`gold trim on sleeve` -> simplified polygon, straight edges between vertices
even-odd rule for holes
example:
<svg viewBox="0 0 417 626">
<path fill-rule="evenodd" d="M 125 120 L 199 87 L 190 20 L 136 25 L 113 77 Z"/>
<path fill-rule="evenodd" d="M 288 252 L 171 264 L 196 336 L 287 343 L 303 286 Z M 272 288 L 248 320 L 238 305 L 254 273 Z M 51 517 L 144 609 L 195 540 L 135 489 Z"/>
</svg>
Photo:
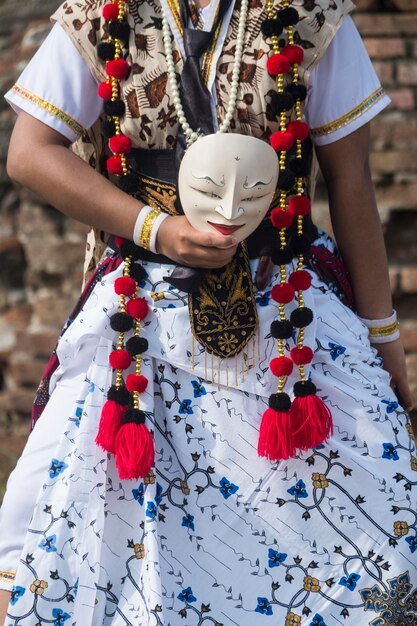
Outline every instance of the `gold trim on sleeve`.
<svg viewBox="0 0 417 626">
<path fill-rule="evenodd" d="M 380 87 L 349 112 L 337 119 L 323 126 L 311 129 L 311 135 L 313 138 L 322 137 L 337 131 L 346 126 L 357 119 L 373 106 L 385 96 L 384 88 Z"/>
<path fill-rule="evenodd" d="M 15 573 L 13 572 L 4 571 L 0 571 L 0 581 L 4 582 L 13 583 L 15 579 Z"/>
<path fill-rule="evenodd" d="M 82 135 L 85 131 L 84 127 L 74 119 L 58 108 L 49 102 L 41 98 L 21 85 L 17 83 L 11 89 L 12 92 L 23 99 L 36 105 L 44 109 L 47 113 L 63 122 L 67 126 L 78 135 Z"/>
</svg>

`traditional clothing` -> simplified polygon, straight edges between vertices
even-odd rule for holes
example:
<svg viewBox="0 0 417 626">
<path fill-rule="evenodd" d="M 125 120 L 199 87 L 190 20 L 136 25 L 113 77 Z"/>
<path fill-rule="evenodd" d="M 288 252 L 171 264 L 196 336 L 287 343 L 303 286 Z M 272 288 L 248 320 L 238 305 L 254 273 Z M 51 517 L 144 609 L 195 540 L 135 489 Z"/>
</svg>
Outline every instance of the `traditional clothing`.
<svg viewBox="0 0 417 626">
<path fill-rule="evenodd" d="M 354 623 L 358 626 L 415 625 L 417 608 L 416 454 L 408 417 L 397 401 L 375 350 L 369 344 L 367 328 L 340 298 L 334 284 L 310 267 L 313 284 L 304 297 L 315 321 L 306 328 L 306 344 L 315 347 L 314 359 L 307 369 L 333 414 L 334 434 L 328 442 L 287 461 L 273 463 L 256 455 L 260 418 L 276 383 L 267 365 L 277 349 L 269 330 L 277 308 L 270 291 L 277 280 L 277 267 L 265 289 L 253 291 L 259 322 L 255 340 L 233 359 L 214 359 L 192 340 L 187 294 L 168 284 L 173 265 L 144 260 L 145 277 L 139 286 L 151 309 L 141 331 L 149 346 L 141 364 L 149 383 L 140 403 L 155 439 L 155 467 L 143 480 L 119 481 L 113 458 L 95 446 L 99 417 L 112 376 L 108 361 L 116 337 L 109 320 L 118 307 L 113 285 L 125 268 L 118 254 L 109 248 L 82 307 L 67 327 L 57 346 L 59 365 L 49 382 L 50 399 L 11 478 L 2 511 L 0 541 L 0 585 L 13 591 L 7 622 L 27 626 L 45 624 L 172 626 L 202 624 L 258 626 L 269 619 L 286 626 L 329 626 Z M 370 120 L 387 102 L 349 17 L 342 21 L 351 4 L 340 2 L 312 16 L 303 6 L 299 34 L 307 52 L 303 69 L 310 90 L 304 111 L 315 141 L 321 144 L 339 139 Z M 74 67 L 79 82 L 71 82 L 74 101 L 66 108 L 68 80 L 56 81 L 57 97 L 37 82 L 30 67 L 7 96 L 14 106 L 34 114 L 73 140 L 84 126 L 93 126 L 78 147 L 100 169 L 101 137 L 93 117 L 101 112 L 88 89 L 104 77 L 95 53 L 99 11 L 95 3 L 65 3 L 56 16 L 76 47 L 57 26 L 38 56 L 37 64 L 52 44 L 75 60 L 64 64 L 70 76 Z M 160 4 L 132 2 L 129 15 L 136 34 L 130 48 L 133 74 L 124 87 L 123 98 L 128 106 L 123 128 L 138 148 L 167 149 L 175 142 L 176 122 L 167 92 L 159 24 Z M 234 131 L 266 138 L 276 124 L 265 104 L 273 83 L 259 61 L 266 47 L 259 33 L 263 4 L 252 2 L 244 58 L 245 76 L 241 82 Z M 237 14 L 232 6 L 207 66 L 208 84 L 222 119 Z M 145 200 L 173 213 L 172 188 L 141 178 Z M 336 253 L 333 241 L 321 232 L 313 244 L 323 255 Z M 166 6 L 180 59 L 181 39 L 174 6 Z M 255 276 L 257 259 L 250 260 L 250 273 Z M 221 277 L 234 288 L 233 275 Z M 22 499 L 22 483 L 29 494 Z"/>
</svg>

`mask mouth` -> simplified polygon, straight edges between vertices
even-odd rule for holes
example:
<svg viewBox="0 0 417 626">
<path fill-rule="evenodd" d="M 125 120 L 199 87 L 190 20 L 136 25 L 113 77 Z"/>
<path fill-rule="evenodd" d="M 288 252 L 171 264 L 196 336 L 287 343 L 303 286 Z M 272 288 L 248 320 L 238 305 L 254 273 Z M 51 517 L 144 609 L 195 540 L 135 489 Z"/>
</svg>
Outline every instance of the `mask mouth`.
<svg viewBox="0 0 417 626">
<path fill-rule="evenodd" d="M 208 221 L 207 222 L 208 224 L 214 228 L 219 232 L 224 235 L 228 235 L 232 234 L 244 226 L 245 226 L 245 224 L 235 225 L 230 225 L 219 224 Z"/>
</svg>

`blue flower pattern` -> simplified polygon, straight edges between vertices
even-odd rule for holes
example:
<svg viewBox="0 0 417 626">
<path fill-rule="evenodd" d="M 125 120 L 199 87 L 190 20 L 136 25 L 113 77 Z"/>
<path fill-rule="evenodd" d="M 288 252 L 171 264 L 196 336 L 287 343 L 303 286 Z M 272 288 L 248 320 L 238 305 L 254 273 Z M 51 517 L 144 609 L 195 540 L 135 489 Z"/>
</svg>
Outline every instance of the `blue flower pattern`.
<svg viewBox="0 0 417 626">
<path fill-rule="evenodd" d="M 19 598 L 21 598 L 24 594 L 26 590 L 24 587 L 18 586 L 13 586 L 11 593 L 10 602 L 13 606 L 18 602 Z"/>
<path fill-rule="evenodd" d="M 328 344 L 332 360 L 334 361 L 340 356 L 346 352 L 346 348 L 342 345 L 329 342 Z"/>
<path fill-rule="evenodd" d="M 56 542 L 56 536 L 54 533 L 52 536 L 46 537 L 39 542 L 39 547 L 45 551 L 46 552 L 55 552 L 57 551 Z"/>
<path fill-rule="evenodd" d="M 194 398 L 198 398 L 203 396 L 207 393 L 205 388 L 199 381 L 195 380 L 191 380 L 191 383 L 193 387 L 193 390 Z"/>
<path fill-rule="evenodd" d="M 185 589 L 183 589 L 179 595 L 177 597 L 180 601 L 188 603 L 196 602 L 198 600 L 197 599 L 193 594 L 192 588 L 190 586 Z"/>
<path fill-rule="evenodd" d="M 225 477 L 223 477 L 220 481 L 220 492 L 223 496 L 226 500 L 227 499 L 233 494 L 237 492 L 239 488 L 238 486 L 232 483 Z"/>
<path fill-rule="evenodd" d="M 288 555 L 285 553 L 281 553 L 271 548 L 269 548 L 268 553 L 268 563 L 269 567 L 277 567 L 281 565 L 287 558 Z"/>
<path fill-rule="evenodd" d="M 182 526 L 190 529 L 194 531 L 195 530 L 194 521 L 194 516 L 190 514 L 186 514 L 182 519 Z"/>
<path fill-rule="evenodd" d="M 255 607 L 255 612 L 257 612 L 264 615 L 269 615 L 267 616 L 273 615 L 273 611 L 272 606 L 268 598 L 264 597 L 258 597 L 257 600 L 258 603 L 256 609 Z"/>
<path fill-rule="evenodd" d="M 55 478 L 65 470 L 68 466 L 64 461 L 61 461 L 57 459 L 53 458 L 50 465 L 49 470 L 49 474 L 50 478 Z"/>
<path fill-rule="evenodd" d="M 339 584 L 346 587 L 351 591 L 352 591 L 356 588 L 357 584 L 357 583 L 361 577 L 360 575 L 355 573 L 352 573 L 348 576 L 344 576 L 340 579 Z"/>
<path fill-rule="evenodd" d="M 181 414 L 193 414 L 193 409 L 191 405 L 191 400 L 189 399 L 184 399 L 180 404 L 178 411 Z"/>
<path fill-rule="evenodd" d="M 298 498 L 307 498 L 308 494 L 306 490 L 306 486 L 304 482 L 300 479 L 296 484 L 286 491 L 289 493 L 289 494 Z"/>
<path fill-rule="evenodd" d="M 384 451 L 382 455 L 382 458 L 395 461 L 399 460 L 399 456 L 397 451 L 392 443 L 383 443 L 383 447 Z"/>
</svg>

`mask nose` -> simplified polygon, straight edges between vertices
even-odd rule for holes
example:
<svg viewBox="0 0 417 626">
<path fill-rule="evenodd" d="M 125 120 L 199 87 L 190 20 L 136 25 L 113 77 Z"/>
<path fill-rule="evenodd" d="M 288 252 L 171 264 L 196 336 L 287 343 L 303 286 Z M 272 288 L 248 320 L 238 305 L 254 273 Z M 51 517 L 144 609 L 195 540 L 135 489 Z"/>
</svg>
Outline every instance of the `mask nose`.
<svg viewBox="0 0 417 626">
<path fill-rule="evenodd" d="M 215 206 L 215 211 L 224 218 L 230 221 L 232 221 L 236 219 L 242 215 L 244 211 L 242 207 L 240 206 L 238 202 L 230 201 L 224 201 L 222 205 Z"/>
</svg>

